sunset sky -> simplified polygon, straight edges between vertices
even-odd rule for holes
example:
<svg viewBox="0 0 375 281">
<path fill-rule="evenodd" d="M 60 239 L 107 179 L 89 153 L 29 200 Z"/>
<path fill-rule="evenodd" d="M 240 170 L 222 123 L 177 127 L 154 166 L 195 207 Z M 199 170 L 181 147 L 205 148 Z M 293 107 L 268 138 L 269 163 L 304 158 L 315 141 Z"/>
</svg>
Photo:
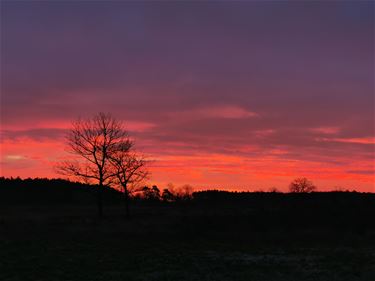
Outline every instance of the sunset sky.
<svg viewBox="0 0 375 281">
<path fill-rule="evenodd" d="M 1 1 L 1 176 L 42 177 L 57 177 L 51 166 L 66 157 L 64 135 L 71 121 L 79 117 L 89 117 L 101 111 L 108 112 L 125 122 L 139 149 L 151 159 L 152 182 L 162 187 L 171 182 L 177 185 L 190 184 L 195 188 L 216 188 L 234 190 L 266 190 L 274 186 L 284 191 L 295 177 L 305 176 L 315 183 L 319 190 L 344 189 L 375 192 L 374 74 L 374 1 L 287 2 L 277 1 L 199 2 L 9 1 Z"/>
</svg>

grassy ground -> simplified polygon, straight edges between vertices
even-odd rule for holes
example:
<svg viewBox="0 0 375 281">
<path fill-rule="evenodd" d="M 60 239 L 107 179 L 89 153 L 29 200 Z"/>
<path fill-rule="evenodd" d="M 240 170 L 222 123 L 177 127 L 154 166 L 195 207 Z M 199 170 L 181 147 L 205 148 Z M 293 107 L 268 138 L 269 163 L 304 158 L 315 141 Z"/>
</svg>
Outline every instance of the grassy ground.
<svg viewBox="0 0 375 281">
<path fill-rule="evenodd" d="M 217 221 L 217 215 L 197 214 L 185 208 L 165 207 L 138 207 L 133 210 L 134 217 L 128 222 L 121 215 L 122 208 L 107 208 L 107 216 L 102 219 L 95 218 L 95 209 L 88 207 L 47 207 L 9 208 L 0 209 L 0 280 L 9 281 L 46 280 L 50 281 L 87 280 L 245 280 L 321 280 L 334 281 L 375 280 L 375 236 L 373 232 L 342 231 L 329 229 L 279 229 L 254 227 L 253 223 L 245 218 L 229 221 L 227 217 Z"/>
</svg>

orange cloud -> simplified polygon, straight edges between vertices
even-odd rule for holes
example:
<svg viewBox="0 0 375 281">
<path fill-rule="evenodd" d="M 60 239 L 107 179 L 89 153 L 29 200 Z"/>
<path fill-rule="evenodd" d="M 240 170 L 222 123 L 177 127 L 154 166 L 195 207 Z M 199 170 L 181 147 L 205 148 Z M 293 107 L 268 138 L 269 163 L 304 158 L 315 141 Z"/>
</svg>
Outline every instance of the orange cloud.
<svg viewBox="0 0 375 281">
<path fill-rule="evenodd" d="M 316 139 L 317 141 L 332 142 L 351 143 L 356 144 L 375 144 L 375 137 L 368 137 L 366 138 L 318 138 Z"/>
</svg>

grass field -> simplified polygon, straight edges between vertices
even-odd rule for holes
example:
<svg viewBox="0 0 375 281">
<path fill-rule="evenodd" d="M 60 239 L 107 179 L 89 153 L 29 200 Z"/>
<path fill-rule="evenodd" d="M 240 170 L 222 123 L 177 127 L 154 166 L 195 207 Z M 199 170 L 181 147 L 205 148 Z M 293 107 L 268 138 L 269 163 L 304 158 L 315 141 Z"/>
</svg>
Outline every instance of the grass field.
<svg viewBox="0 0 375 281">
<path fill-rule="evenodd" d="M 8 281 L 45 280 L 91 280 L 250 280 L 325 280 L 330 281 L 375 280 L 375 235 L 373 231 L 339 230 L 326 228 L 280 229 L 259 227 L 245 217 L 235 217 L 221 216 L 208 208 L 196 210 L 192 207 L 168 206 L 138 206 L 132 209 L 134 215 L 128 222 L 122 217 L 122 208 L 114 206 L 106 209 L 106 217 L 101 219 L 97 218 L 93 207 L 65 207 L 59 206 L 19 207 L 7 207 L 1 209 L 0 270 L 0 280 Z"/>
</svg>

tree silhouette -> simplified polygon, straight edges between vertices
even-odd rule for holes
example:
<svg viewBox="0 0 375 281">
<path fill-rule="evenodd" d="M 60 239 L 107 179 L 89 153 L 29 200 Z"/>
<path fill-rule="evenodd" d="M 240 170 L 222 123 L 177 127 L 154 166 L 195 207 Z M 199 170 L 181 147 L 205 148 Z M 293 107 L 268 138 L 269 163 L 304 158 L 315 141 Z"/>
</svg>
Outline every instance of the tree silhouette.
<svg viewBox="0 0 375 281">
<path fill-rule="evenodd" d="M 176 197 L 181 200 L 188 200 L 192 199 L 193 187 L 191 185 L 187 184 L 181 186 L 176 193 Z"/>
<path fill-rule="evenodd" d="M 89 119 L 78 119 L 72 123 L 72 127 L 68 133 L 67 138 L 68 151 L 74 155 L 79 156 L 80 160 L 65 161 L 57 167 L 59 173 L 64 175 L 73 176 L 83 179 L 86 183 L 93 183 L 98 185 L 97 192 L 97 204 L 99 217 L 103 215 L 103 192 L 104 186 L 109 185 L 112 181 L 114 176 L 110 161 L 111 157 L 120 151 L 124 152 L 129 150 L 132 145 L 127 132 L 122 122 L 117 120 L 109 114 L 100 113 Z"/>
<path fill-rule="evenodd" d="M 133 189 L 146 178 L 149 176 L 149 171 L 145 169 L 146 161 L 144 157 L 132 152 L 133 146 L 132 141 L 129 146 L 121 147 L 114 153 L 110 157 L 110 161 L 112 165 L 114 174 L 116 178 L 117 183 L 121 186 L 124 196 L 125 207 L 126 211 L 126 217 L 129 218 L 129 196 Z"/>
<path fill-rule="evenodd" d="M 140 190 L 142 193 L 142 198 L 149 201 L 160 201 L 161 197 L 159 188 L 155 185 L 154 184 L 151 188 L 147 186 L 145 186 Z"/>
<path fill-rule="evenodd" d="M 315 185 L 311 181 L 304 177 L 300 178 L 297 178 L 290 183 L 289 188 L 290 192 L 297 193 L 307 193 L 315 191 L 317 189 Z"/>
<path fill-rule="evenodd" d="M 167 189 L 163 189 L 163 191 L 161 197 L 164 202 L 171 202 L 175 200 L 175 195 L 166 188 Z"/>
</svg>

